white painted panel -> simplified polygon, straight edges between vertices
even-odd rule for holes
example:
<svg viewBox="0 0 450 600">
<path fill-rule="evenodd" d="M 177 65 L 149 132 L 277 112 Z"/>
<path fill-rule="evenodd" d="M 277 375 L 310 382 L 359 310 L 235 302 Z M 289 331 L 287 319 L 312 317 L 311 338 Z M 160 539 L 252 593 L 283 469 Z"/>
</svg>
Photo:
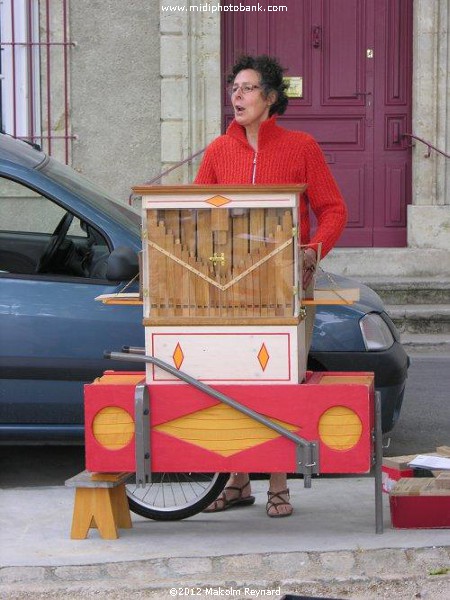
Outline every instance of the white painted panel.
<svg viewBox="0 0 450 600">
<path fill-rule="evenodd" d="M 200 381 L 227 384 L 263 383 L 279 384 L 297 383 L 303 379 L 305 371 L 304 324 L 298 326 L 237 327 L 198 327 L 186 328 L 166 327 L 146 327 L 146 353 L 157 357 Z M 176 378 L 160 369 L 147 365 L 147 382 L 155 383 L 178 382 Z M 267 353 L 267 361 L 261 365 L 258 356 L 264 346 Z M 175 355 L 178 346 L 178 361 L 177 365 Z M 180 363 L 180 349 L 183 355 Z"/>
</svg>

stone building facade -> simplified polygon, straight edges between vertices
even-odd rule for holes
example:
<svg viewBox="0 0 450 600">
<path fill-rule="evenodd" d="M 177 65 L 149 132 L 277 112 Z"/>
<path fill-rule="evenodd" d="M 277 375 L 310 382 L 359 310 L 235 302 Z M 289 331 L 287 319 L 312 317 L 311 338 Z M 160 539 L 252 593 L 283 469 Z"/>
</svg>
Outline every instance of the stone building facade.
<svg viewBox="0 0 450 600">
<path fill-rule="evenodd" d="M 205 7 L 219 4 L 216 0 L 144 0 L 91 2 L 87 0 L 42 0 L 41 5 L 40 32 L 41 39 L 61 40 L 61 6 L 67 6 L 69 30 L 65 32 L 71 42 L 68 67 L 71 145 L 69 163 L 76 169 L 105 187 L 118 198 L 128 201 L 132 186 L 143 183 L 202 149 L 221 132 L 221 40 L 220 11 L 188 9 L 193 4 Z M 406 248 L 337 248 L 324 260 L 324 266 L 331 271 L 366 278 L 377 276 L 450 276 L 450 161 L 433 150 L 428 154 L 426 145 L 416 141 L 413 150 L 412 201 L 408 208 L 408 242 Z M 413 0 L 413 133 L 448 153 L 450 148 L 450 0 Z M 60 127 L 63 104 L 59 90 L 64 83 L 55 67 L 52 74 L 52 102 L 60 107 L 51 123 L 43 122 L 43 133 L 54 132 Z M 199 158 L 180 167 L 162 179 L 163 183 L 187 183 L 193 181 Z M 41 52 L 41 70 L 44 74 L 45 53 Z M 52 11 L 49 20 L 42 7 Z M 44 100 L 42 104 L 42 115 L 46 113 Z"/>
<path fill-rule="evenodd" d="M 220 133 L 220 76 L 220 13 L 208 10 L 192 12 L 188 10 L 191 0 L 162 0 L 160 17 L 161 63 L 161 104 L 161 160 L 163 168 L 183 159 L 204 146 Z M 324 261 L 326 267 L 335 272 L 368 278 L 379 275 L 394 276 L 417 276 L 450 275 L 450 160 L 433 151 L 428 155 L 427 146 L 415 141 L 413 152 L 413 186 L 412 203 L 408 207 L 408 247 L 404 248 L 335 249 Z M 450 146 L 450 47 L 449 39 L 450 5 L 449 0 L 414 0 L 413 33 L 413 133 L 448 153 Z M 195 164 L 172 173 L 169 181 L 186 182 L 193 180 Z M 187 7 L 185 12 L 168 12 L 161 9 L 170 4 Z"/>
</svg>

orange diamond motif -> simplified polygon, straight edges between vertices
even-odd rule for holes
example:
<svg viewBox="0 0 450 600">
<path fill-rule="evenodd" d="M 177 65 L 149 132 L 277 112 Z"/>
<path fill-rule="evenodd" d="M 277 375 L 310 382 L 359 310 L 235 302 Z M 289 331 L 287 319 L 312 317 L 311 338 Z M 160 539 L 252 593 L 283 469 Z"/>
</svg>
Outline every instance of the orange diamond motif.
<svg viewBox="0 0 450 600">
<path fill-rule="evenodd" d="M 257 356 L 259 362 L 261 366 L 263 371 L 264 371 L 267 365 L 270 358 L 269 354 L 266 347 L 264 343 L 263 343 L 261 347 Z"/>
<path fill-rule="evenodd" d="M 229 203 L 232 201 L 220 195 L 216 195 L 216 196 L 209 198 L 206 202 L 213 205 L 214 206 L 219 207 Z"/>
<path fill-rule="evenodd" d="M 178 342 L 172 356 L 174 363 L 177 369 L 180 369 L 182 364 L 184 360 L 184 356 L 183 352 L 179 343 Z"/>
<path fill-rule="evenodd" d="M 159 431 L 186 442 L 226 457 L 231 456 L 245 450 L 256 447 L 281 436 L 280 434 L 229 406 L 223 404 L 219 404 L 183 416 L 156 426 L 154 430 Z M 293 432 L 299 430 L 301 426 L 281 421 L 271 417 L 271 421 Z"/>
</svg>

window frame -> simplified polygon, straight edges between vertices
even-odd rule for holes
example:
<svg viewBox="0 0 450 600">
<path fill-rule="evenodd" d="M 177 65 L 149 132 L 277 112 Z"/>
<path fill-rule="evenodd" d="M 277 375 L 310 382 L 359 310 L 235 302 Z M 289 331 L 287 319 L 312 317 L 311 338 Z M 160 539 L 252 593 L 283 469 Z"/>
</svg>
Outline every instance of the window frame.
<svg viewBox="0 0 450 600">
<path fill-rule="evenodd" d="M 41 88 L 39 29 L 39 0 L 3 0 L 0 4 L 0 69 L 1 129 L 15 137 L 35 140 L 42 136 L 41 119 Z"/>
</svg>

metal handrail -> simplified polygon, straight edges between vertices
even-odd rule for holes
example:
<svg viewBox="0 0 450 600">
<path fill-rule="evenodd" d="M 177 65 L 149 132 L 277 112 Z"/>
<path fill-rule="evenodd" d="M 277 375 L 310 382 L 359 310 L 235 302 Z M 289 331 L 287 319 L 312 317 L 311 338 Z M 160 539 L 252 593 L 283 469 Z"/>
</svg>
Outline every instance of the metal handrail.
<svg viewBox="0 0 450 600">
<path fill-rule="evenodd" d="M 191 163 L 196 157 L 200 155 L 205 151 L 206 147 L 205 147 L 200 150 L 189 156 L 185 159 L 177 163 L 171 167 L 158 174 L 158 175 L 147 181 L 145 181 L 143 185 L 151 185 L 162 179 L 162 178 L 181 166 L 187 163 Z M 128 198 L 128 202 L 131 206 L 132 202 L 133 193 L 131 193 Z"/>
<path fill-rule="evenodd" d="M 413 134 L 409 133 L 405 133 L 401 135 L 403 136 L 401 137 L 408 137 L 419 141 L 426 145 L 428 148 L 427 152 L 425 155 L 426 158 L 429 158 L 431 154 L 431 150 L 433 150 L 438 153 L 442 155 L 446 158 L 450 158 L 450 154 L 447 153 L 439 149 L 429 142 Z"/>
<path fill-rule="evenodd" d="M 144 185 L 149 185 L 155 183 L 163 177 L 184 164 L 189 163 L 195 158 L 204 152 L 205 147 L 181 161 L 149 180 L 144 183 Z"/>
</svg>

